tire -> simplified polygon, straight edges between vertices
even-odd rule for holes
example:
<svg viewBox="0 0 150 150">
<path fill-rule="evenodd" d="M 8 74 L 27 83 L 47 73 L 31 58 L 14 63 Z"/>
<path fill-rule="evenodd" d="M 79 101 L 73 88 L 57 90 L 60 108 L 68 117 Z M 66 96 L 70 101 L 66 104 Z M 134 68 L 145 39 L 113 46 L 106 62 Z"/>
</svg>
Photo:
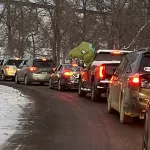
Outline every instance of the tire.
<svg viewBox="0 0 150 150">
<path fill-rule="evenodd" d="M 125 124 L 132 123 L 133 122 L 133 118 L 125 114 L 124 109 L 124 102 L 122 97 L 121 100 L 122 98 L 121 102 L 120 106 L 121 104 L 120 109 L 120 123 Z"/>
<path fill-rule="evenodd" d="M 61 79 L 59 79 L 58 84 L 58 90 L 61 91 L 63 90 L 63 88 L 61 84 Z"/>
<path fill-rule="evenodd" d="M 2 73 L 2 81 L 6 81 L 6 77 L 3 71 Z"/>
<path fill-rule="evenodd" d="M 18 82 L 18 77 L 19 76 L 15 75 L 15 83 L 18 84 L 21 82 L 19 80 Z"/>
<path fill-rule="evenodd" d="M 85 97 L 86 96 L 86 92 L 81 90 L 82 86 L 82 83 L 80 79 L 78 87 L 78 93 L 79 97 Z"/>
<path fill-rule="evenodd" d="M 96 102 L 101 100 L 99 100 L 100 96 L 99 98 L 100 95 L 100 92 L 98 90 L 95 86 L 95 82 L 93 80 L 91 87 L 91 101 Z"/>
<path fill-rule="evenodd" d="M 27 75 L 25 75 L 24 79 L 24 83 L 25 85 L 29 85 L 31 83 L 29 83 Z"/>
<path fill-rule="evenodd" d="M 44 86 L 44 83 L 40 83 L 41 86 Z"/>
<path fill-rule="evenodd" d="M 52 82 L 50 78 L 49 80 L 49 88 L 52 89 L 53 89 Z"/>
<path fill-rule="evenodd" d="M 108 113 L 111 114 L 115 111 L 114 110 L 111 106 L 111 95 L 112 94 L 108 93 L 107 100 L 107 105 Z"/>
</svg>

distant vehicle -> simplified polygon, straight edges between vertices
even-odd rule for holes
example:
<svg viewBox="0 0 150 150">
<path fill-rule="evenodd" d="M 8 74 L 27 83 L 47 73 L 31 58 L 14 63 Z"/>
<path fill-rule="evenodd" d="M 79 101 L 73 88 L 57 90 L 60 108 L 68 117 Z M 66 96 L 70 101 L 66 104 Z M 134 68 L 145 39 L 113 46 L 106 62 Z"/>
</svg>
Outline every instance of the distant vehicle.
<svg viewBox="0 0 150 150">
<path fill-rule="evenodd" d="M 22 61 L 22 59 L 16 58 L 8 58 L 6 59 L 2 59 L 0 62 L 1 63 L 0 68 L 0 75 L 3 81 L 4 81 L 10 78 L 13 80 L 15 79 L 15 77 L 16 71 L 18 67 Z"/>
<path fill-rule="evenodd" d="M 49 88 L 53 88 L 57 87 L 58 90 L 62 90 L 66 88 L 73 89 L 71 88 L 77 89 L 79 80 L 78 81 L 79 77 L 79 74 L 81 70 L 81 66 L 80 68 L 77 64 L 63 64 L 59 65 L 51 75 L 50 77 L 49 84 Z"/>
<path fill-rule="evenodd" d="M 53 60 L 44 58 L 31 58 L 33 59 L 25 60 L 20 64 L 20 65 L 15 75 L 15 82 L 17 83 L 24 82 L 25 85 L 28 85 L 33 82 L 37 82 L 41 84 L 42 85 L 44 85 L 44 83 L 48 83 L 49 81 L 50 73 L 52 72 L 52 68 L 55 66 Z"/>
<path fill-rule="evenodd" d="M 114 109 L 118 111 L 120 114 L 120 122 L 123 123 L 130 123 L 133 121 L 133 117 L 138 117 L 142 119 L 143 115 L 142 110 L 144 110 L 146 106 L 147 102 L 147 101 L 150 97 L 150 48 L 144 48 L 146 49 L 141 49 L 133 52 L 127 55 L 126 56 L 120 64 L 111 79 L 108 90 L 108 113 L 112 113 Z"/>
<path fill-rule="evenodd" d="M 86 96 L 87 93 L 91 93 L 91 100 L 94 101 L 100 101 L 102 96 L 105 96 L 106 98 L 107 90 L 108 86 L 113 73 L 119 64 L 122 59 L 126 54 L 130 53 L 130 51 L 118 50 L 98 50 L 95 59 L 89 69 L 89 70 L 84 69 L 79 77 L 79 81 L 78 94 L 81 98 L 82 97 Z"/>
</svg>

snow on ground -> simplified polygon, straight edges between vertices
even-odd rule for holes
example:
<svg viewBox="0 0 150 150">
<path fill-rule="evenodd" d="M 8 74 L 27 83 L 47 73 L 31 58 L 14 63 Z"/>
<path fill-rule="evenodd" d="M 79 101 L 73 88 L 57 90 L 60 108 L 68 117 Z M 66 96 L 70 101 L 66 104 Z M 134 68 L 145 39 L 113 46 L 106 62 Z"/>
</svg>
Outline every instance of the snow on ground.
<svg viewBox="0 0 150 150">
<path fill-rule="evenodd" d="M 23 108 L 30 102 L 20 91 L 7 86 L 0 85 L 0 146 L 13 135 L 16 130 L 16 129 L 20 122 L 19 123 L 19 119 L 21 119 L 21 115 L 19 114 L 23 113 Z"/>
</svg>

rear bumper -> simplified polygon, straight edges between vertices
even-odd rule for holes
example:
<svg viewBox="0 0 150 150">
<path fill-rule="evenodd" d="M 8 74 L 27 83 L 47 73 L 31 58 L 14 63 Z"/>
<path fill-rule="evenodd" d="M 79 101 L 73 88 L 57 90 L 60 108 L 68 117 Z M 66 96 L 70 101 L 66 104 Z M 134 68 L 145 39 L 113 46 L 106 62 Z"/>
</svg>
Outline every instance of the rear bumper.
<svg viewBox="0 0 150 150">
<path fill-rule="evenodd" d="M 35 73 L 28 75 L 29 81 L 30 82 L 41 82 L 48 83 L 49 81 L 50 75 L 48 74 L 36 74 Z"/>
<path fill-rule="evenodd" d="M 126 114 L 134 117 L 139 117 L 137 116 L 143 115 L 143 110 L 145 110 L 148 98 L 148 97 L 143 96 L 140 92 L 134 92 L 136 93 L 131 93 L 130 95 L 130 99 L 127 101 L 129 102 L 125 104 L 125 110 Z M 129 101 L 130 100 L 130 103 Z"/>
<path fill-rule="evenodd" d="M 15 77 L 16 72 L 13 72 L 5 71 L 4 75 L 5 73 L 5 76 L 10 77 Z"/>
<path fill-rule="evenodd" d="M 76 88 L 77 90 L 79 81 L 78 79 L 71 79 L 73 80 L 69 79 L 61 79 L 61 85 L 69 88 Z"/>
<path fill-rule="evenodd" d="M 97 89 L 106 94 L 107 92 L 108 87 L 110 82 L 109 80 L 102 80 L 98 82 L 96 86 L 97 88 Z"/>
</svg>

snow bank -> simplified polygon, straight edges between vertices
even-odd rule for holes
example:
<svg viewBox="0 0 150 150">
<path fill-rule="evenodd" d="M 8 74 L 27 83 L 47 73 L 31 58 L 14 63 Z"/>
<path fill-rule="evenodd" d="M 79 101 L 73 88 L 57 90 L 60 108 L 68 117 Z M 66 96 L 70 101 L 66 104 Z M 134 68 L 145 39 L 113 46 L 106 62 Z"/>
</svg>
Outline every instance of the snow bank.
<svg viewBox="0 0 150 150">
<path fill-rule="evenodd" d="M 0 146 L 9 138 L 13 135 L 16 130 L 16 129 L 20 122 L 19 123 L 20 116 L 21 118 L 20 114 L 23 113 L 23 108 L 30 102 L 20 91 L 7 86 L 0 85 Z"/>
</svg>

